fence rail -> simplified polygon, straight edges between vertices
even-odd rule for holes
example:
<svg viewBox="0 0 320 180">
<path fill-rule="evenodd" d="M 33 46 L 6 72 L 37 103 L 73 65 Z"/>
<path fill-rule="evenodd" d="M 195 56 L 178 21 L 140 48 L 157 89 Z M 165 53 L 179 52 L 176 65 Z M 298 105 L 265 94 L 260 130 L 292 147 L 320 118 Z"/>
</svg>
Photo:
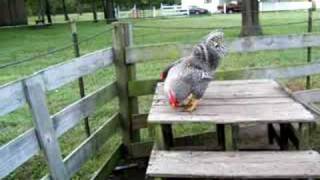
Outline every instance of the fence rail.
<svg viewBox="0 0 320 180">
<path fill-rule="evenodd" d="M 94 72 L 99 69 L 111 65 L 113 61 L 112 52 L 113 51 L 109 48 L 106 49 L 100 50 L 93 53 L 82 56 L 74 59 L 66 63 L 62 63 L 48 68 L 40 71 L 29 77 L 1 86 L 0 87 L 1 94 L 0 95 L 0 116 L 11 112 L 23 106 L 26 102 L 26 98 L 24 94 L 23 81 L 24 80 L 32 78 L 40 78 L 45 89 L 49 90 L 53 90 L 58 88 L 78 78 Z"/>
<path fill-rule="evenodd" d="M 50 91 L 58 88 L 81 77 L 94 72 L 99 69 L 104 68 L 112 64 L 113 61 L 112 50 L 108 48 L 77 58 L 65 63 L 63 63 L 50 67 L 21 80 L 0 87 L 0 115 L 2 116 L 18 109 L 24 106 L 28 100 L 25 94 L 25 89 L 24 84 L 33 81 L 39 83 L 41 89 Z M 92 93 L 67 107 L 49 118 L 52 120 L 54 130 L 57 137 L 59 137 L 79 123 L 81 119 L 93 113 L 96 108 L 109 101 L 117 96 L 116 83 L 112 83 Z M 0 178 L 4 177 L 38 153 L 41 148 L 41 143 L 39 145 L 36 130 L 32 128 L 8 143 L 0 147 L 0 152 L 2 155 L 0 158 Z"/>
<path fill-rule="evenodd" d="M 115 156 L 106 162 L 104 167 L 100 168 L 99 173 L 93 177 L 97 178 L 104 178 L 101 174 L 105 175 L 106 171 L 110 172 L 110 167 L 116 165 L 115 161 L 119 159 L 122 149 L 127 153 L 140 154 L 146 154 L 142 149 L 147 146 L 142 142 L 131 145 L 135 138 L 134 132 L 147 127 L 147 114 L 139 114 L 137 100 L 138 96 L 153 94 L 158 79 L 144 80 L 135 80 L 135 63 L 151 60 L 169 58 L 174 54 L 179 57 L 188 54 L 193 46 L 192 44 L 161 44 L 132 47 L 132 29 L 126 23 L 115 23 L 114 28 L 113 49 L 109 48 L 100 50 L 58 65 L 47 68 L 23 79 L 4 85 L 0 87 L 0 117 L 21 108 L 28 103 L 33 116 L 35 127 L 28 130 L 24 133 L 0 147 L 0 178 L 3 178 L 41 151 L 45 152 L 50 171 L 50 175 L 52 179 L 71 178 L 88 159 L 98 152 L 111 136 L 121 130 L 122 134 L 122 144 L 118 146 L 114 152 Z M 100 69 L 111 66 L 114 62 L 118 80 L 104 86 L 92 93 L 69 105 L 55 114 L 50 115 L 47 108 L 45 92 L 57 89 L 81 77 L 95 72 Z M 320 46 L 320 34 L 307 33 L 299 35 L 266 36 L 258 37 L 240 38 L 227 42 L 228 50 L 233 53 L 252 52 L 266 50 L 274 50 Z M 80 122 L 83 118 L 87 117 L 104 104 L 117 97 L 119 98 L 119 112 L 115 112 L 113 116 L 94 132 L 64 159 L 62 158 L 57 139 Z M 251 69 L 245 69 L 219 72 L 215 75 L 218 80 L 227 79 L 280 78 L 292 78 L 316 74 L 320 74 L 320 63 L 312 63 L 298 66 L 286 67 Z M 319 96 L 319 91 L 302 96 L 308 97 L 312 94 Z M 49 179 L 48 175 L 42 179 Z"/>
<path fill-rule="evenodd" d="M 223 80 L 246 79 L 269 79 L 290 78 L 303 77 L 309 75 L 314 75 L 320 73 L 320 63 L 311 63 L 313 64 L 308 64 L 296 66 L 284 67 L 264 68 L 246 69 L 242 69 L 226 71 L 218 71 L 215 75 L 215 80 Z M 147 80 L 141 80 L 137 81 L 129 82 L 129 96 L 141 96 L 153 94 L 157 83 L 160 82 L 160 79 L 149 79 Z"/>
<path fill-rule="evenodd" d="M 0 116 L 7 114 L 21 107 L 26 103 L 26 99 L 24 94 L 23 91 L 23 85 L 21 80 L 15 82 L 4 85 L 0 87 Z"/>
<path fill-rule="evenodd" d="M 259 10 L 263 12 L 268 11 L 287 11 L 292 10 L 290 11 L 297 10 L 306 10 L 312 7 L 312 2 L 260 2 L 259 5 Z"/>
<path fill-rule="evenodd" d="M 74 127 L 79 123 L 81 119 L 93 113 L 96 108 L 102 105 L 117 96 L 116 83 L 112 83 L 94 92 L 74 103 L 52 116 L 54 130 L 57 137 L 59 137 L 70 129 Z M 0 148 L 0 152 L 3 156 L 0 156 L 0 177 L 3 177 L 38 153 L 40 149 L 34 127 L 25 133 L 16 138 Z"/>
<path fill-rule="evenodd" d="M 190 15 L 189 10 L 190 9 L 183 9 L 182 6 L 178 5 L 165 5 L 161 4 L 160 11 L 160 16 L 186 16 Z"/>
<path fill-rule="evenodd" d="M 0 178 L 3 178 L 13 171 L 39 152 L 40 148 L 40 146 L 37 140 L 36 133 L 34 128 L 32 128 L 27 131 L 19 136 L 8 143 L 0 147 L 0 154 L 1 152 L 0 161 Z"/>
<path fill-rule="evenodd" d="M 292 35 L 270 36 L 262 36 L 252 37 L 240 38 L 226 42 L 228 52 L 233 53 L 239 53 L 260 51 L 271 50 L 279 50 L 295 48 L 304 48 L 309 47 L 320 46 L 320 34 L 310 33 L 306 33 L 299 35 Z M 162 59 L 166 59 L 171 58 L 173 54 L 178 57 L 182 56 L 189 55 L 195 43 L 187 44 L 183 44 L 172 43 L 168 44 L 158 44 L 129 47 L 126 49 L 127 57 L 127 63 L 130 64 L 151 60 Z"/>
</svg>

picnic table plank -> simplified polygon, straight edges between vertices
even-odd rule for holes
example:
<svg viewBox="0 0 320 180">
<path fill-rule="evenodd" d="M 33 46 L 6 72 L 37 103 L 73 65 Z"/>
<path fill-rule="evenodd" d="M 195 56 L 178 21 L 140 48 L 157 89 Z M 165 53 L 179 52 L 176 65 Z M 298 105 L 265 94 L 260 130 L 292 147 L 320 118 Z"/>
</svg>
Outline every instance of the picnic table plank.
<svg viewBox="0 0 320 180">
<path fill-rule="evenodd" d="M 277 97 L 265 98 L 261 98 L 257 97 L 259 98 L 216 98 L 208 99 L 206 98 L 202 99 L 200 105 L 204 106 L 207 105 L 245 105 L 266 104 L 271 104 L 288 103 L 292 103 L 296 102 L 292 99 L 287 97 Z M 153 102 L 152 106 L 170 106 L 170 105 L 167 99 L 155 99 Z"/>
<path fill-rule="evenodd" d="M 253 123 L 257 122 L 264 123 L 278 123 L 301 122 L 313 122 L 314 118 L 312 114 L 305 109 L 304 107 L 297 103 L 266 104 L 233 105 L 223 105 L 213 106 L 201 105 L 201 102 L 197 109 L 193 113 L 185 112 L 181 108 L 174 110 L 169 106 L 153 106 L 148 117 L 148 122 L 151 123 L 169 124 L 173 123 L 194 122 L 203 122 L 220 124 L 239 123 Z"/>
<path fill-rule="evenodd" d="M 246 84 L 234 85 L 222 85 L 215 82 L 211 82 L 208 87 L 203 97 L 203 99 L 221 98 L 256 98 L 260 97 L 264 98 L 273 97 L 288 97 L 288 94 L 282 90 L 280 86 L 276 84 L 250 84 L 244 85 Z M 163 91 L 163 83 L 159 83 L 157 87 L 155 99 L 165 99 L 167 98 Z"/>
<path fill-rule="evenodd" d="M 274 152 L 270 151 L 248 152 L 218 152 L 196 151 L 163 151 L 153 150 L 150 159 L 147 171 L 147 175 L 151 177 L 162 177 L 167 178 L 171 177 L 182 178 L 276 178 L 293 178 L 320 177 L 320 155 L 314 151 L 300 151 Z"/>
<path fill-rule="evenodd" d="M 190 122 L 202 122 L 219 124 L 242 123 L 290 123 L 297 122 L 306 123 L 315 121 L 314 116 L 301 105 L 290 97 L 282 88 L 278 83 L 272 80 L 238 80 L 234 81 L 215 81 L 211 82 L 203 98 L 200 102 L 198 107 L 193 113 L 183 112 L 183 108 L 172 109 L 168 104 L 167 99 L 163 91 L 163 83 L 158 83 L 156 91 L 150 112 L 148 118 L 148 123 L 166 124 Z"/>
</svg>

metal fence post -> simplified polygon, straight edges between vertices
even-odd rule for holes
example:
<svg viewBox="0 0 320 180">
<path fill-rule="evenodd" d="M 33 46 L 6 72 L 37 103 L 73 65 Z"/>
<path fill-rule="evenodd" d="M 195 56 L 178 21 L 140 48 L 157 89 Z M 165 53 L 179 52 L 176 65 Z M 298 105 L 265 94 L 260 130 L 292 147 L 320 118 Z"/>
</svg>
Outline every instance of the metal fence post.
<svg viewBox="0 0 320 180">
<path fill-rule="evenodd" d="M 71 20 L 70 25 L 71 23 L 72 39 L 74 47 L 74 51 L 75 57 L 80 57 L 80 51 L 78 37 L 76 23 L 74 20 Z M 85 97 L 85 90 L 83 77 L 80 77 L 78 80 L 79 85 L 80 95 L 81 98 Z M 91 135 L 89 122 L 89 118 L 87 116 L 84 120 L 84 124 L 87 137 L 89 137 Z"/>
<path fill-rule="evenodd" d="M 312 32 L 312 17 L 313 5 L 311 5 L 311 6 L 308 10 L 308 31 L 309 33 Z M 309 64 L 312 60 L 312 49 L 311 47 L 307 47 L 307 61 Z M 311 87 L 311 76 L 307 76 L 306 79 L 306 89 L 310 89 Z M 312 0 L 309 0 L 310 3 L 312 3 Z"/>
</svg>

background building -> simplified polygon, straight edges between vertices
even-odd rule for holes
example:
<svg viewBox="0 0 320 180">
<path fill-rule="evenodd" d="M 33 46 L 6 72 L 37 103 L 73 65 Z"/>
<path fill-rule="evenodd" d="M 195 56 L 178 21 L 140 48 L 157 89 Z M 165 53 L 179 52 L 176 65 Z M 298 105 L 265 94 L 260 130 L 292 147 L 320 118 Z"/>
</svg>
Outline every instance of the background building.
<svg viewBox="0 0 320 180">
<path fill-rule="evenodd" d="M 191 5 L 192 6 L 196 6 L 202 8 L 207 9 L 209 12 L 214 13 L 218 11 L 217 7 L 221 2 L 221 0 L 181 0 L 181 4 L 183 9 L 189 9 Z"/>
</svg>

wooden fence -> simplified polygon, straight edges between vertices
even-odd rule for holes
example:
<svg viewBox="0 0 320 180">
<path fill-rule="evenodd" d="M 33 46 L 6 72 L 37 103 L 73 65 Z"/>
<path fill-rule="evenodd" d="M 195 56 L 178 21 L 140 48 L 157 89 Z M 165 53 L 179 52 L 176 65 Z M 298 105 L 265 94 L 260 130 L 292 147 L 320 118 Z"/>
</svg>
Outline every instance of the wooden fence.
<svg viewBox="0 0 320 180">
<path fill-rule="evenodd" d="M 4 85 L 0 87 L 0 116 L 13 112 L 27 104 L 33 116 L 34 127 L 0 147 L 0 178 L 3 178 L 41 151 L 45 154 L 51 179 L 70 179 L 80 168 L 84 163 L 97 153 L 109 138 L 118 131 L 122 132 L 122 144 L 117 147 L 112 156 L 98 171 L 93 179 L 103 179 L 123 156 L 136 157 L 148 156 L 152 146 L 152 142 L 140 142 L 139 131 L 143 128 L 147 128 L 146 118 L 148 114 L 139 114 L 137 97 L 153 94 L 155 86 L 159 79 L 145 80 L 136 80 L 135 64 L 150 60 L 170 58 L 167 54 L 175 53 L 179 56 L 186 55 L 190 50 L 193 44 L 160 44 L 144 46 L 132 46 L 132 34 L 131 25 L 124 23 L 115 23 L 113 34 L 113 48 L 103 49 L 48 68 L 23 79 Z M 105 86 L 69 105 L 56 114 L 51 115 L 48 111 L 45 92 L 55 90 L 69 83 L 98 70 L 109 67 L 115 65 L 117 80 Z M 87 117 L 95 111 L 100 106 L 117 97 L 119 98 L 119 110 L 108 120 L 67 156 L 63 160 L 57 138 L 76 126 L 83 118 Z M 302 34 L 296 35 L 269 36 L 240 38 L 227 43 L 230 52 L 251 52 L 267 50 L 274 50 L 296 48 L 302 48 L 320 46 L 320 34 Z M 291 78 L 305 76 L 320 73 L 320 62 L 298 66 L 281 68 L 238 70 L 219 72 L 216 79 L 239 79 L 262 78 Z M 301 93 L 302 97 L 319 96 L 318 91 L 312 90 L 310 94 Z M 43 178 L 48 179 L 49 175 Z"/>
</svg>

